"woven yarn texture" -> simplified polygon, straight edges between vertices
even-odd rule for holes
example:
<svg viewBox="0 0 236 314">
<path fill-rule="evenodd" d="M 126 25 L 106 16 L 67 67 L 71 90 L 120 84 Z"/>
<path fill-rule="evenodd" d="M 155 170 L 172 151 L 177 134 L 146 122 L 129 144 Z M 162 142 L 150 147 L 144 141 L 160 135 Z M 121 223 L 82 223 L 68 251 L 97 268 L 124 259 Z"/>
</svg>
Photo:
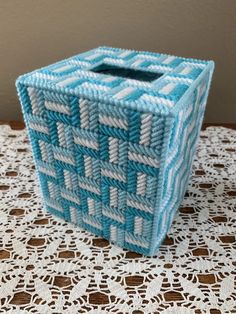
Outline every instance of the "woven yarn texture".
<svg viewBox="0 0 236 314">
<path fill-rule="evenodd" d="M 21 131 L 13 131 L 7 126 L 0 126 L 0 199 L 0 313 L 10 313 L 19 314 L 28 313 L 43 314 L 68 313 L 72 314 L 81 313 L 101 314 L 110 313 L 168 314 L 172 313 L 185 314 L 207 313 L 220 314 L 236 313 L 235 277 L 236 273 L 236 165 L 236 131 L 219 127 L 212 127 L 202 132 L 193 166 L 193 173 L 183 202 L 164 242 L 161 246 L 157 256 L 150 258 L 122 249 L 67 222 L 43 210 L 31 154 L 25 130 Z"/>
<path fill-rule="evenodd" d="M 187 185 L 205 108 L 211 77 L 213 63 L 165 55 L 109 48 L 99 48 L 24 75 L 18 79 L 17 86 L 30 138 L 45 207 L 52 213 L 89 231 L 110 240 L 120 246 L 147 255 L 154 255 L 170 227 L 175 213 L 183 198 Z M 150 83 L 118 76 L 106 75 L 91 71 L 95 66 L 105 64 L 113 67 L 119 65 L 132 70 L 143 77 L 143 70 L 161 72 L 162 76 Z M 126 71 L 120 70 L 122 76 Z"/>
</svg>

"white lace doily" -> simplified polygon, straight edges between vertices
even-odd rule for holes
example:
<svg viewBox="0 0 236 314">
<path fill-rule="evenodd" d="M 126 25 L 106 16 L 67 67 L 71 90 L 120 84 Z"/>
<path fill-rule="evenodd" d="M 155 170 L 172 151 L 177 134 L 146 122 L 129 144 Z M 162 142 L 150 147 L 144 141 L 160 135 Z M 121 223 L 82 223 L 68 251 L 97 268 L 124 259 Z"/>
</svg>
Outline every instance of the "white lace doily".
<svg viewBox="0 0 236 314">
<path fill-rule="evenodd" d="M 236 131 L 219 127 L 212 127 L 202 132 L 194 164 L 193 175 L 183 204 L 178 213 L 170 231 L 157 257 L 149 258 L 119 248 L 49 214 L 42 209 L 30 150 L 25 131 L 13 131 L 7 126 L 0 126 L 0 298 L 1 303 L 0 313 L 37 313 L 42 314 L 73 313 L 131 313 L 135 314 L 148 313 L 197 313 L 236 313 L 236 237 Z"/>
</svg>

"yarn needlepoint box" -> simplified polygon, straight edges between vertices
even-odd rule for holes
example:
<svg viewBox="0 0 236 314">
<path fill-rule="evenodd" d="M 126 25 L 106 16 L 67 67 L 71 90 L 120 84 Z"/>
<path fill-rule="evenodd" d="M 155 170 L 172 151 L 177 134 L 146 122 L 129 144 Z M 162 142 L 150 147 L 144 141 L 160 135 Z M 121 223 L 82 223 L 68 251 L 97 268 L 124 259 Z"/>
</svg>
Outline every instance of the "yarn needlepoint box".
<svg viewBox="0 0 236 314">
<path fill-rule="evenodd" d="M 34 71 L 18 78 L 16 84 L 31 144 L 45 208 L 50 212 L 124 248 L 151 256 L 155 254 L 166 235 L 176 212 L 183 199 L 187 186 L 195 150 L 200 131 L 214 66 L 213 61 L 205 61 L 147 52 L 142 52 L 106 47 L 100 47 Z"/>
</svg>

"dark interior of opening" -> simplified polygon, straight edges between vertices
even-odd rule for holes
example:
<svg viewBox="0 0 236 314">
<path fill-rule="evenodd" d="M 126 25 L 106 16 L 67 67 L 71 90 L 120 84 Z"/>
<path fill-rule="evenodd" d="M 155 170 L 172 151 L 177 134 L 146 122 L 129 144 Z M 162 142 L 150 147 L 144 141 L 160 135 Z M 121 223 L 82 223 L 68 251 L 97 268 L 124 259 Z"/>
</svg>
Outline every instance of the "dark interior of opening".
<svg viewBox="0 0 236 314">
<path fill-rule="evenodd" d="M 152 72 L 126 68 L 113 65 L 111 65 L 103 63 L 96 67 L 90 70 L 91 71 L 97 73 L 99 73 L 113 76 L 127 78 L 136 80 L 149 82 L 153 81 L 157 79 L 163 75 L 163 73 L 156 73 Z"/>
</svg>

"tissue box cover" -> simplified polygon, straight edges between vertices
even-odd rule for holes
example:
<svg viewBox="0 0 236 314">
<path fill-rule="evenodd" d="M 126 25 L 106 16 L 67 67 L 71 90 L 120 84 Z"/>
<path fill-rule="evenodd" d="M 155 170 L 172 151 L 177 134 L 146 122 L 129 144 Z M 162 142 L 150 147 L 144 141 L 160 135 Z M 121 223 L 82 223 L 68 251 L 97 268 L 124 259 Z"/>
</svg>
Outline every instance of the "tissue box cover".
<svg viewBox="0 0 236 314">
<path fill-rule="evenodd" d="M 16 85 L 31 144 L 45 208 L 50 212 L 124 248 L 151 256 L 155 254 L 168 231 L 176 211 L 182 202 L 187 186 L 197 141 L 201 127 L 214 65 L 213 61 L 204 61 L 148 52 L 127 50 L 108 47 L 99 47 L 21 76 L 17 80 Z"/>
</svg>

